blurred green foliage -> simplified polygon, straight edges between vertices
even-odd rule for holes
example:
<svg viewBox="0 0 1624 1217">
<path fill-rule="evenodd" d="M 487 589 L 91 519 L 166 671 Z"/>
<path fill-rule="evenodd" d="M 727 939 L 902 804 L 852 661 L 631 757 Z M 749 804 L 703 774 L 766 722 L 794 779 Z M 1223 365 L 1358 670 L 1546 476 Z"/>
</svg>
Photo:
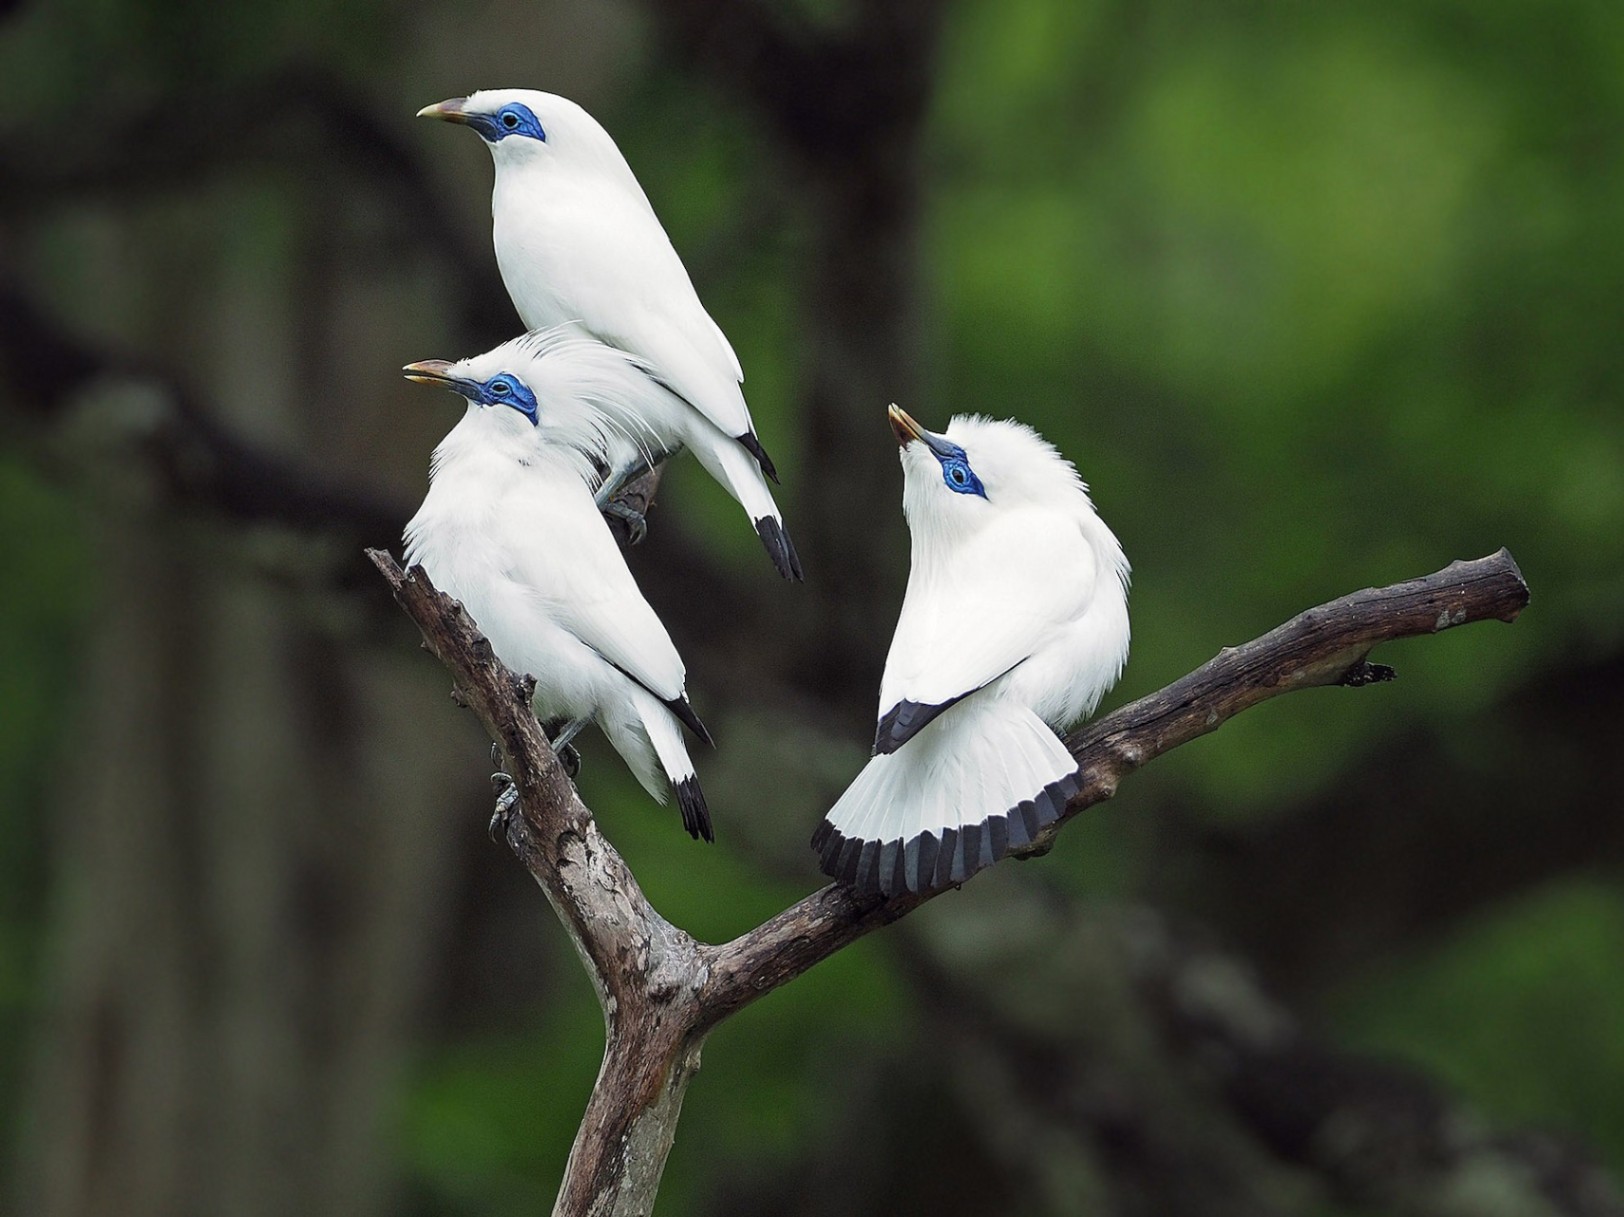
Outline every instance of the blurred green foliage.
<svg viewBox="0 0 1624 1217">
<path fill-rule="evenodd" d="M 21 1112 L 14 1098 L 22 1092 L 30 1030 L 39 1012 L 40 967 L 46 948 L 47 871 L 44 865 L 46 838 L 69 795 L 62 768 L 74 759 L 66 752 L 62 728 L 80 695 L 81 628 L 92 601 L 93 586 L 88 571 L 88 549 L 73 498 L 42 481 L 36 471 L 10 458 L 0 458 L 0 568 L 7 573 L 0 590 L 0 717 L 0 887 L 0 1144 L 11 1144 Z"/>
<path fill-rule="evenodd" d="M 1548 886 L 1454 927 L 1444 941 L 1419 945 L 1413 956 L 1334 995 L 1328 1009 L 1350 1046 L 1420 1064 L 1501 1122 L 1551 1129 L 1579 1137 L 1598 1148 L 1615 1171 L 1624 1171 L 1624 1038 L 1619 1031 L 1624 992 L 1624 898 L 1616 884 L 1581 878 Z"/>
</svg>

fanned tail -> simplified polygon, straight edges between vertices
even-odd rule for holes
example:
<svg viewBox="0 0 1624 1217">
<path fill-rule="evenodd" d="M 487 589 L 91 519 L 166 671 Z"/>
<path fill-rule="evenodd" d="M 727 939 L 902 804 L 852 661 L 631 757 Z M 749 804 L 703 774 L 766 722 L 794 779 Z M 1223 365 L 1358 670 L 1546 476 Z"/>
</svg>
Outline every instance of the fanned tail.
<svg viewBox="0 0 1624 1217">
<path fill-rule="evenodd" d="M 1056 821 L 1079 786 L 1075 761 L 1054 732 L 1031 709 L 1001 701 L 971 699 L 951 707 L 895 752 L 874 755 L 823 820 L 811 839 L 825 873 L 865 894 L 921 893 L 957 884 L 1032 841 L 1043 828 Z"/>
</svg>

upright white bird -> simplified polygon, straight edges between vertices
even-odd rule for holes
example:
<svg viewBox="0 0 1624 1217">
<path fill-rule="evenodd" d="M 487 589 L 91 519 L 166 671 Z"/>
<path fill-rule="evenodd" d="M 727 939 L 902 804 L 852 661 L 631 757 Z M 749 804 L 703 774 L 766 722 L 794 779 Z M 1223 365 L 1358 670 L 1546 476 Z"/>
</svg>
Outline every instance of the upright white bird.
<svg viewBox="0 0 1624 1217">
<path fill-rule="evenodd" d="M 434 359 L 406 366 L 407 379 L 451 389 L 467 401 L 466 413 L 434 451 L 428 495 L 406 529 L 406 562 L 422 565 L 438 588 L 461 601 L 507 667 L 536 678 L 535 707 L 542 720 L 567 719 L 554 745 L 562 748 L 587 722 L 596 722 L 651 796 L 664 803 L 664 780 L 675 788 L 684 826 L 692 836 L 714 839 L 708 809 L 685 745 L 681 726 L 712 742 L 685 695 L 685 667 L 662 623 L 641 594 L 587 486 L 595 471 L 581 441 L 601 419 L 601 409 L 643 378 L 624 354 L 589 340 L 554 333 L 528 336 L 458 363 Z"/>
<path fill-rule="evenodd" d="M 893 404 L 888 416 L 901 448 L 905 513 L 911 532 L 911 575 L 881 684 L 874 756 L 827 815 L 812 838 L 826 872 L 866 893 L 921 892 L 960 882 L 1036 837 L 1077 790 L 1076 763 L 1055 732 L 1091 712 L 1122 671 L 1128 653 L 1128 563 L 1117 540 L 1096 514 L 1076 469 L 1034 431 L 1019 422 L 957 416 L 942 435 L 929 433 Z"/>
<path fill-rule="evenodd" d="M 609 134 L 582 107 L 560 96 L 532 90 L 486 90 L 426 107 L 418 114 L 470 126 L 488 143 L 496 167 L 492 204 L 495 250 L 502 277 L 523 323 L 532 330 L 568 324 L 637 358 L 651 378 L 670 392 L 631 403 L 617 420 L 638 442 L 612 454 L 613 469 L 597 496 L 602 505 L 647 462 L 685 446 L 748 512 L 763 544 L 782 577 L 799 580 L 803 570 L 766 480 L 777 480 L 775 468 L 758 439 L 741 389 L 744 371 L 724 334 L 702 306 L 686 270 L 632 171 Z"/>
</svg>

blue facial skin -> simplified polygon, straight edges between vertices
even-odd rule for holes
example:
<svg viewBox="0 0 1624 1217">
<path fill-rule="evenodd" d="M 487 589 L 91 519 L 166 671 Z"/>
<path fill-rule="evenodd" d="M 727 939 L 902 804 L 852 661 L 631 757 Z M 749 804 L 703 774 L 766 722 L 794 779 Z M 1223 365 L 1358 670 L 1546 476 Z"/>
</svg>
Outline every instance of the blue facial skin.
<svg viewBox="0 0 1624 1217">
<path fill-rule="evenodd" d="M 941 436 L 926 432 L 921 438 L 942 466 L 944 484 L 955 493 L 977 495 L 986 500 L 987 496 L 983 485 L 971 467 L 964 449 Z"/>
<path fill-rule="evenodd" d="M 458 378 L 450 381 L 450 386 L 467 399 L 485 406 L 507 406 L 516 410 L 530 421 L 533 426 L 539 425 L 538 403 L 534 394 L 523 381 L 509 373 L 499 373 L 482 382 Z"/>
<path fill-rule="evenodd" d="M 523 136 L 546 142 L 546 134 L 533 112 L 525 104 L 514 102 L 503 106 L 496 112 L 488 114 L 466 113 L 464 119 L 465 123 L 474 128 L 483 139 L 493 144 L 509 136 Z"/>
</svg>

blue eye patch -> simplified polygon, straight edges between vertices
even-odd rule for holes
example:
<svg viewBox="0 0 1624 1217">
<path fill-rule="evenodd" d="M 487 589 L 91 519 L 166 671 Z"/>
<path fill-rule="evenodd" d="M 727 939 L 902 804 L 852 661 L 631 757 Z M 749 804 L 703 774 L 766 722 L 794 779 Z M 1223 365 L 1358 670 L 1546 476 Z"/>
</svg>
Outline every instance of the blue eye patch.
<svg viewBox="0 0 1624 1217">
<path fill-rule="evenodd" d="M 932 450 L 941 465 L 944 484 L 955 493 L 976 495 L 986 499 L 986 493 L 982 483 L 971 467 L 962 447 L 943 441 L 940 446 L 932 445 Z"/>
<path fill-rule="evenodd" d="M 523 136 L 545 142 L 546 134 L 539 121 L 529 107 L 521 103 L 513 102 L 503 106 L 494 113 L 482 114 L 467 114 L 464 121 L 476 130 L 481 137 L 493 144 L 509 136 Z"/>
<path fill-rule="evenodd" d="M 530 420 L 533 425 L 539 425 L 537 399 L 527 385 L 516 377 L 508 373 L 498 373 L 481 384 L 475 384 L 471 386 L 477 393 L 477 400 L 488 406 L 508 406 L 516 410 Z"/>
</svg>

